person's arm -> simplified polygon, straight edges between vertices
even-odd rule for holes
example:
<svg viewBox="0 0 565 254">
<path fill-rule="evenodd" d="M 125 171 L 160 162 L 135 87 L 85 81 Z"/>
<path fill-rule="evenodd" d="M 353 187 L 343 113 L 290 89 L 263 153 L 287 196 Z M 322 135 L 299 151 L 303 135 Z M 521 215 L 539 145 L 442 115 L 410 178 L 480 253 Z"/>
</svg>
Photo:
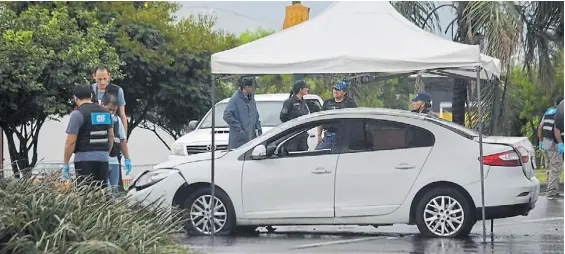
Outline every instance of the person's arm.
<svg viewBox="0 0 565 254">
<path fill-rule="evenodd" d="M 230 127 L 234 127 L 240 132 L 244 131 L 243 130 L 241 124 L 237 119 L 236 116 L 236 112 L 235 101 L 234 103 L 235 98 L 232 98 L 228 103 L 224 112 L 223 118 Z"/>
<path fill-rule="evenodd" d="M 563 143 L 563 141 L 561 137 L 561 132 L 558 128 L 554 128 L 554 132 L 555 138 L 558 144 Z"/>
<path fill-rule="evenodd" d="M 125 132 L 127 133 L 128 127 L 128 122 L 126 114 L 126 105 L 124 93 L 123 89 L 120 87 L 118 91 L 118 100 L 120 115 L 121 120 L 123 124 Z"/>
<path fill-rule="evenodd" d="M 67 134 L 67 137 L 65 142 L 64 155 L 64 161 L 63 159 L 64 165 L 68 165 L 71 157 L 75 149 L 76 145 L 77 135 L 75 134 Z"/>
<path fill-rule="evenodd" d="M 290 112 L 292 104 L 292 100 L 290 99 L 288 99 L 284 101 L 283 104 L 280 114 L 280 119 L 282 123 L 286 122 L 290 120 L 290 118 L 288 115 L 289 111 Z"/>
<path fill-rule="evenodd" d="M 318 126 L 318 137 L 317 135 L 318 140 L 318 144 L 322 143 L 322 138 L 323 128 L 322 126 Z M 327 101 L 324 101 L 323 105 L 322 106 L 321 111 L 327 110 L 327 103 L 328 105 Z"/>
<path fill-rule="evenodd" d="M 537 130 L 538 142 L 542 142 L 543 140 L 543 122 L 545 118 L 545 115 L 541 120 L 538 126 Z"/>
<path fill-rule="evenodd" d="M 76 145 L 77 138 L 79 131 L 80 127 L 84 124 L 84 118 L 80 111 L 74 110 L 70 115 L 69 123 L 66 130 L 67 136 L 65 143 L 64 152 L 64 157 L 63 161 L 64 165 L 68 165 L 71 157 L 74 152 Z"/>
<path fill-rule="evenodd" d="M 260 118 L 260 116 L 256 106 L 256 102 L 255 105 L 255 110 L 257 114 L 256 115 L 256 126 L 257 134 L 258 136 L 262 135 L 262 128 Z"/>
<path fill-rule="evenodd" d="M 108 152 L 109 154 L 112 150 L 114 143 L 114 132 L 113 127 L 109 127 L 108 130 L 108 138 L 109 148 Z"/>
<path fill-rule="evenodd" d="M 125 159 L 130 159 L 130 158 L 127 141 L 127 136 L 124 129 L 123 124 L 119 118 L 118 120 L 119 124 L 119 128 L 118 132 L 119 136 L 121 143 L 120 141 L 121 150 L 124 155 Z"/>
</svg>

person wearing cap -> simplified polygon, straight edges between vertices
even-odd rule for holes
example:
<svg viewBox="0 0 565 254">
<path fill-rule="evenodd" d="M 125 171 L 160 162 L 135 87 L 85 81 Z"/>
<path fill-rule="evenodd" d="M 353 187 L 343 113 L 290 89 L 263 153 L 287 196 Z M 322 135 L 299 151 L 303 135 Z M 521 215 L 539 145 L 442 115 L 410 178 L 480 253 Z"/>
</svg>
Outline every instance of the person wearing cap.
<svg viewBox="0 0 565 254">
<path fill-rule="evenodd" d="M 283 106 L 280 113 L 280 119 L 283 123 L 288 121 L 310 113 L 308 106 L 304 100 L 304 96 L 309 93 L 309 86 L 305 81 L 301 80 L 294 83 L 292 90 L 288 99 L 284 101 Z M 308 149 L 307 138 L 308 140 L 308 133 L 306 132 L 294 138 L 288 143 L 287 148 L 290 151 L 307 151 Z"/>
<path fill-rule="evenodd" d="M 436 113 L 435 114 L 432 110 L 432 96 L 424 92 L 420 93 L 419 93 L 416 97 L 412 99 L 412 104 L 413 108 L 412 112 L 419 113 L 427 114 L 429 116 L 435 118 L 439 118 Z"/>
<path fill-rule="evenodd" d="M 86 85 L 80 85 L 75 87 L 74 92 L 74 99 L 78 107 L 70 115 L 69 123 L 66 130 L 67 136 L 64 149 L 63 167 L 62 171 L 64 178 L 69 178 L 69 161 L 74 152 L 74 167 L 80 181 L 87 180 L 87 183 L 94 183 L 103 187 L 107 186 L 109 163 L 109 155 L 114 143 L 114 133 L 111 115 L 108 109 L 92 102 L 93 95 L 90 86 Z"/>
<path fill-rule="evenodd" d="M 256 106 L 256 102 L 253 96 L 253 86 L 256 82 L 254 77 L 248 77 L 238 80 L 239 89 L 234 94 L 229 101 L 223 115 L 223 118 L 230 128 L 229 133 L 228 149 L 233 149 L 237 148 L 258 136 L 262 134 L 262 129 L 258 111 Z"/>
<path fill-rule="evenodd" d="M 556 135 L 556 126 L 558 106 L 562 102 L 563 98 L 562 96 L 555 101 L 554 105 L 546 110 L 538 126 L 538 138 L 539 142 L 538 146 L 539 150 L 543 152 L 546 166 L 548 167 L 547 188 L 547 199 L 563 199 L 563 196 L 559 192 L 559 186 L 560 176 L 563 169 L 563 157 L 559 148 L 563 146 L 562 137 L 561 135 Z"/>
<path fill-rule="evenodd" d="M 348 108 L 353 108 L 357 107 L 356 102 L 347 95 L 348 84 L 347 82 L 341 81 L 342 82 L 337 82 L 333 88 L 333 99 L 325 100 L 321 110 L 330 110 Z M 328 124 L 318 127 L 318 145 L 315 150 L 324 149 L 331 149 L 335 143 L 335 139 L 337 131 L 337 127 L 333 124 Z"/>
</svg>

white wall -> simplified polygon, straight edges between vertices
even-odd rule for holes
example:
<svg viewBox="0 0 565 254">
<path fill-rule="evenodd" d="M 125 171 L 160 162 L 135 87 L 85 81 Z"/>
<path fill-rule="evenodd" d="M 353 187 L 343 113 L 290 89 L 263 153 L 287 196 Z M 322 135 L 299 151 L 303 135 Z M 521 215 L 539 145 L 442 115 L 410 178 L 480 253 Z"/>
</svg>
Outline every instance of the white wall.
<svg viewBox="0 0 565 254">
<path fill-rule="evenodd" d="M 133 165 L 141 165 L 156 164 L 165 161 L 170 153 L 164 144 L 157 138 L 153 132 L 139 128 L 135 128 L 131 135 L 128 144 Z M 69 116 L 65 116 L 59 121 L 47 121 L 40 131 L 38 145 L 38 160 L 43 159 L 44 162 L 63 162 L 64 144 L 66 137 L 65 131 L 69 120 Z M 8 150 L 8 143 L 4 135 L 4 146 L 3 150 L 4 156 L 4 166 L 10 165 L 10 158 Z M 175 140 L 160 129 L 159 133 L 169 145 Z M 30 153 L 29 158 L 33 155 Z"/>
</svg>

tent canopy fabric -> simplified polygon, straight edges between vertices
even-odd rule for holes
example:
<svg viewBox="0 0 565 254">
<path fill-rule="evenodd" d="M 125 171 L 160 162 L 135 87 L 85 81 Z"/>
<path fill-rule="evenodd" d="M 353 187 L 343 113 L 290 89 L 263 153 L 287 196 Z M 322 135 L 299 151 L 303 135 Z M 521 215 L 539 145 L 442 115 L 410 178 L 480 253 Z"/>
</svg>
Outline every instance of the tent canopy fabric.
<svg viewBox="0 0 565 254">
<path fill-rule="evenodd" d="M 212 74 L 299 74 L 385 72 L 399 72 L 445 68 L 460 68 L 471 69 L 480 64 L 490 74 L 499 75 L 500 60 L 480 54 L 479 45 L 469 45 L 453 42 L 430 33 L 416 26 L 397 12 L 389 2 L 334 2 L 320 15 L 310 20 L 274 34 L 232 49 L 212 55 L 211 64 Z M 476 77 L 476 73 L 472 70 L 471 77 Z"/>
</svg>

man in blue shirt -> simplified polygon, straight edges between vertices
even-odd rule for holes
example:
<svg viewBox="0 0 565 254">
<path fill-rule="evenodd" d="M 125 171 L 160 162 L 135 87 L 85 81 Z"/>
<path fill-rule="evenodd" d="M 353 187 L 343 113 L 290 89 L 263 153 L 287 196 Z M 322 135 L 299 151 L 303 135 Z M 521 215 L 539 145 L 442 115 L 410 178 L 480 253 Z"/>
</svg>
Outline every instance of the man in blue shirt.
<svg viewBox="0 0 565 254">
<path fill-rule="evenodd" d="M 112 116 L 112 120 L 114 132 L 114 144 L 112 149 L 109 155 L 109 166 L 108 181 L 109 185 L 114 192 L 117 192 L 119 185 L 119 178 L 121 171 L 120 163 L 118 159 L 118 155 L 122 152 L 125 157 L 126 176 L 130 174 L 131 168 L 131 162 L 127 142 L 127 137 L 122 123 L 120 118 L 116 114 L 118 107 L 118 102 L 117 98 L 112 95 L 106 95 L 102 101 L 105 108 L 109 110 L 109 111 Z"/>
<path fill-rule="evenodd" d="M 80 85 L 75 87 L 74 92 L 74 99 L 78 107 L 70 115 L 69 123 L 66 131 L 67 135 L 64 151 L 64 156 L 63 177 L 69 178 L 69 161 L 74 152 L 74 163 L 76 172 L 79 180 L 83 180 L 88 179 L 88 182 L 94 182 L 104 187 L 107 185 L 108 171 L 108 154 L 113 145 L 114 133 L 111 116 L 108 110 L 92 102 L 92 89 L 87 85 Z"/>
</svg>

